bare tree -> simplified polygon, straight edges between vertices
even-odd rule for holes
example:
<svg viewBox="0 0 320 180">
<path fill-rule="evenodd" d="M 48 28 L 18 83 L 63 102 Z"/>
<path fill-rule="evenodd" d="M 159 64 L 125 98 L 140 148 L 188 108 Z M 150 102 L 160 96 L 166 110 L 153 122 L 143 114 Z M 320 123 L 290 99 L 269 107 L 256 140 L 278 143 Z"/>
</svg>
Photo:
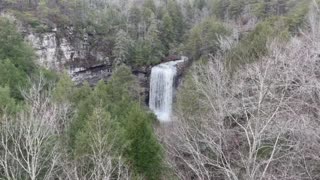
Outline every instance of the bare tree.
<svg viewBox="0 0 320 180">
<path fill-rule="evenodd" d="M 64 170 L 61 179 L 90 179 L 94 180 L 127 179 L 131 179 L 131 171 L 125 161 L 122 155 L 121 149 L 115 148 L 118 146 L 120 133 L 116 127 L 109 114 L 105 112 L 102 108 L 97 108 L 93 113 L 90 119 L 87 120 L 86 127 L 88 127 L 84 131 L 81 138 L 87 142 L 82 145 L 88 145 L 86 152 L 81 154 L 80 156 L 73 160 L 69 158 L 62 164 Z"/>
<path fill-rule="evenodd" d="M 54 173 L 58 170 L 58 162 L 60 158 L 58 138 L 60 130 L 60 123 L 63 122 L 67 112 L 66 107 L 62 109 L 50 100 L 50 93 L 44 96 L 44 81 L 40 80 L 38 84 L 34 84 L 28 92 L 23 93 L 26 100 L 26 109 L 15 116 L 4 115 L 1 119 L 1 130 L 0 135 L 1 139 L 0 154 L 0 166 L 3 170 L 3 174 L 6 178 L 13 179 L 48 179 L 52 178 Z"/>
<path fill-rule="evenodd" d="M 289 43 L 283 43 L 273 39 L 268 44 L 269 54 L 257 62 L 242 67 L 232 75 L 224 68 L 223 57 L 213 57 L 207 65 L 196 65 L 191 74 L 191 82 L 182 93 L 185 97 L 178 98 L 178 102 L 183 102 L 184 98 L 193 100 L 192 107 L 186 109 L 186 104 L 177 103 L 177 119 L 167 137 L 162 137 L 166 145 L 169 164 L 175 169 L 176 175 L 182 179 L 229 179 L 236 180 L 246 179 L 250 180 L 261 179 L 318 179 L 320 174 L 319 163 L 320 134 L 319 123 L 320 101 L 319 97 L 320 87 L 319 71 L 320 53 L 319 25 L 318 21 L 311 21 L 311 32 L 306 32 L 300 37 L 293 37 Z M 312 20 L 318 16 L 310 15 Z"/>
</svg>

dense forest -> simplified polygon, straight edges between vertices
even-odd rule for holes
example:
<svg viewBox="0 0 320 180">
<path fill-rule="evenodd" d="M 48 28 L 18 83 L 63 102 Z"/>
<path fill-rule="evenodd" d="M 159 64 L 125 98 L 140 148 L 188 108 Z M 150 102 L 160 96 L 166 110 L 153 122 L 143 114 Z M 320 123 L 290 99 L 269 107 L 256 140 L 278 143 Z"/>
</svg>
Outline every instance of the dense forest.
<svg viewBox="0 0 320 180">
<path fill-rule="evenodd" d="M 0 179 L 34 179 L 90 179 L 95 180 L 128 179 L 155 180 L 159 179 L 208 180 L 236 180 L 279 179 L 283 180 L 320 179 L 320 43 L 320 2 L 316 0 L 70 0 L 0 0 Z M 40 65 L 37 55 L 30 43 L 26 41 L 21 26 L 29 26 L 34 32 L 42 34 L 55 28 L 65 29 L 71 27 L 80 34 L 86 34 L 97 37 L 107 44 L 106 48 L 112 62 L 112 75 L 108 81 L 101 80 L 94 86 L 86 82 L 75 84 L 67 72 L 58 72 Z M 133 68 L 151 67 L 160 63 L 175 60 L 180 56 L 187 56 L 190 62 L 184 71 L 175 99 L 171 124 L 160 124 L 155 114 L 150 111 L 141 93 L 139 79 L 132 72 Z"/>
</svg>

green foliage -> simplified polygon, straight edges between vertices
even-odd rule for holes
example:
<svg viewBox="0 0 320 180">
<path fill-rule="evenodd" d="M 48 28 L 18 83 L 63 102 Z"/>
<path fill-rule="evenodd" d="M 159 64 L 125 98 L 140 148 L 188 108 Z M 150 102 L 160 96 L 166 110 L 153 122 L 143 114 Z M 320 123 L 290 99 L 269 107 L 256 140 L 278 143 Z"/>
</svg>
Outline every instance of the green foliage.
<svg viewBox="0 0 320 180">
<path fill-rule="evenodd" d="M 177 101 L 177 105 L 176 105 L 182 112 L 186 112 L 184 114 L 186 118 L 190 116 L 191 115 L 199 114 L 199 112 L 197 112 L 201 109 L 201 105 L 198 102 L 199 94 L 195 94 L 197 86 L 193 83 L 192 77 L 189 72 L 185 78 L 184 82 L 178 94 Z M 190 73 L 192 70 L 191 68 L 191 70 Z"/>
<path fill-rule="evenodd" d="M 92 90 L 92 89 L 89 84 L 88 82 L 84 82 L 82 86 L 77 88 L 74 88 L 74 93 L 72 97 L 72 100 L 71 100 L 74 104 L 78 104 L 82 101 L 86 99 L 91 96 Z"/>
<path fill-rule="evenodd" d="M 295 9 L 303 9 L 308 6 L 310 1 L 308 0 L 296 1 L 298 0 L 212 0 L 210 6 L 211 11 L 217 18 L 222 19 L 228 18 L 237 19 L 241 14 L 244 10 L 246 6 L 250 7 L 254 15 L 260 19 L 265 19 L 274 16 L 280 16 L 287 15 L 288 10 Z"/>
<path fill-rule="evenodd" d="M 125 31 L 121 30 L 116 34 L 116 43 L 113 52 L 114 57 L 115 55 L 115 64 L 118 65 L 125 63 L 127 63 L 128 60 L 131 53 L 130 50 L 131 50 L 133 45 L 133 41 L 130 37 Z"/>
<path fill-rule="evenodd" d="M 271 156 L 273 149 L 273 144 L 266 144 L 262 146 L 257 150 L 257 157 L 263 159 L 267 159 Z"/>
<path fill-rule="evenodd" d="M 10 88 L 10 96 L 15 98 L 19 100 L 22 100 L 22 97 L 20 91 L 21 90 L 24 88 L 26 88 L 28 80 L 27 74 L 23 71 L 19 70 L 10 60 L 6 60 L 2 61 L 0 59 L 0 70 L 1 68 L 0 75 L 0 86 L 9 86 Z"/>
<path fill-rule="evenodd" d="M 74 92 L 74 85 L 71 79 L 67 73 L 63 73 L 60 78 L 53 91 L 53 96 L 56 102 L 65 102 L 69 100 L 70 101 Z"/>
<path fill-rule="evenodd" d="M 143 6 L 145 8 L 149 9 L 155 14 L 157 9 L 155 4 L 153 0 L 145 0 Z"/>
<path fill-rule="evenodd" d="M 103 81 L 99 82 L 93 91 L 90 88 L 87 83 L 80 88 L 75 91 L 75 95 L 74 102 L 77 108 L 78 112 L 71 126 L 71 131 L 70 129 L 71 137 L 71 143 L 73 144 L 78 132 L 85 128 L 85 123 L 92 113 L 97 105 L 102 106 L 100 107 L 107 111 L 111 113 L 112 119 L 119 119 L 119 114 L 121 117 L 121 109 L 120 105 L 125 105 L 122 107 L 125 112 L 126 107 L 130 105 L 130 94 L 132 93 L 133 83 L 132 75 L 128 71 L 124 66 L 120 66 L 113 76 L 107 86 Z"/>
<path fill-rule="evenodd" d="M 224 19 L 229 6 L 230 6 L 230 0 L 212 0 L 211 2 L 211 6 L 212 12 L 216 17 L 220 19 Z"/>
<path fill-rule="evenodd" d="M 34 57 L 33 50 L 24 42 L 22 37 L 16 30 L 15 26 L 6 19 L 0 18 L 0 69 L 1 67 L 0 76 L 0 86 L 9 86 L 10 90 L 10 94 L 14 99 L 23 100 L 21 95 L 20 90 L 28 86 L 28 76 L 30 76 L 36 72 L 36 66 L 33 61 Z"/>
<path fill-rule="evenodd" d="M 160 35 L 162 43 L 164 47 L 164 54 L 167 55 L 168 55 L 169 50 L 171 46 L 170 45 L 175 42 L 174 41 L 176 37 L 176 35 L 174 31 L 174 26 L 173 21 L 169 13 L 167 11 L 164 15 L 162 20 L 163 22 L 161 29 L 161 35 Z"/>
<path fill-rule="evenodd" d="M 49 86 L 49 83 L 54 82 L 56 78 L 55 74 L 47 70 L 41 69 L 36 66 L 34 62 L 34 53 L 32 49 L 29 45 L 25 43 L 21 35 L 17 31 L 15 25 L 11 23 L 6 19 L 0 17 L 0 70 L 1 68 L 0 75 L 1 99 L 1 100 L 5 105 L 8 112 L 11 113 L 17 112 L 23 104 L 23 97 L 20 91 L 27 89 L 30 85 L 30 81 L 37 81 L 42 78 L 46 79 L 48 82 L 47 86 Z M 1 108 L 3 110 L 4 106 L 3 104 Z"/>
<path fill-rule="evenodd" d="M 212 1 L 211 2 L 211 9 L 212 13 L 218 18 L 221 19 L 229 18 L 226 16 L 230 16 L 230 18 L 235 19 L 236 19 L 240 16 L 244 9 L 247 3 L 247 1 L 243 0 L 214 0 Z"/>
<path fill-rule="evenodd" d="M 130 23 L 129 26 L 129 30 L 131 37 L 135 38 L 133 39 L 138 39 L 139 37 L 139 31 L 138 27 L 140 23 L 142 20 L 142 13 L 140 9 L 135 5 L 134 5 L 130 8 L 128 18 Z"/>
<path fill-rule="evenodd" d="M 0 18 L 0 45 L 1 43 L 0 50 L 0 59 L 3 60 L 9 59 L 18 69 L 30 75 L 31 73 L 35 71 L 35 65 L 33 61 L 34 57 L 34 54 L 32 48 L 25 43 L 22 37 L 16 30 L 16 29 L 15 25 L 11 23 L 7 20 L 3 18 Z"/>
<path fill-rule="evenodd" d="M 210 53 L 215 53 L 219 48 L 218 40 L 219 36 L 223 36 L 229 34 L 228 30 L 221 23 L 217 21 L 213 18 L 210 18 L 205 20 L 193 28 L 191 29 L 187 42 L 186 41 L 185 51 L 191 53 L 190 55 L 196 59 L 200 58 L 202 55 L 206 55 Z"/>
<path fill-rule="evenodd" d="M 125 131 L 126 137 L 130 143 L 127 151 L 129 160 L 132 162 L 137 172 L 142 173 L 148 179 L 153 180 L 160 179 L 163 170 L 162 157 L 162 151 L 161 147 L 157 141 L 152 129 L 150 115 L 146 114 L 139 105 L 134 105 L 128 113 L 127 117 L 126 132 Z"/>
<path fill-rule="evenodd" d="M 41 23 L 39 19 L 39 18 L 36 17 L 33 13 L 34 12 L 27 11 L 23 11 L 11 10 L 10 12 L 18 19 L 30 25 L 34 28 L 38 27 Z"/>
<path fill-rule="evenodd" d="M 5 112 L 11 114 L 16 112 L 17 110 L 17 106 L 15 100 L 16 99 L 11 98 L 10 93 L 10 88 L 7 86 L 4 87 L 0 86 L 0 116 Z"/>
<path fill-rule="evenodd" d="M 163 57 L 161 43 L 157 38 L 155 42 L 150 39 L 147 40 L 141 40 L 137 42 L 136 43 L 134 50 L 133 57 L 133 66 L 138 66 L 136 67 L 147 65 L 147 66 L 152 65 L 159 63 L 162 57 Z"/>
<path fill-rule="evenodd" d="M 143 174 L 150 179 L 157 179 L 162 171 L 162 155 L 160 146 L 157 141 L 152 129 L 152 124 L 154 117 L 148 114 L 137 102 L 139 95 L 137 88 L 137 81 L 127 66 L 119 66 L 114 73 L 110 81 L 106 84 L 101 80 L 92 92 L 88 85 L 84 85 L 80 90 L 76 91 L 76 97 L 74 102 L 77 108 L 77 112 L 71 125 L 69 134 L 70 136 L 70 146 L 75 158 L 83 157 L 92 151 L 92 144 L 93 138 L 99 135 L 105 137 L 103 144 L 107 146 L 113 143 L 113 153 L 123 154 L 133 166 L 137 173 Z M 83 98 L 81 101 L 76 98 Z"/>
<path fill-rule="evenodd" d="M 236 19 L 239 17 L 240 17 L 241 14 L 244 9 L 244 8 L 246 4 L 246 0 L 232 0 L 230 4 L 229 11 L 229 15 L 230 13 L 231 18 Z"/>
<path fill-rule="evenodd" d="M 133 66 L 141 66 L 148 65 L 146 66 L 153 65 L 159 63 L 164 55 L 164 48 L 161 41 L 160 40 L 160 32 L 158 28 L 158 25 L 157 20 L 153 14 L 149 19 L 150 20 L 150 24 L 144 38 L 136 41 L 132 56 L 133 56 L 133 60 L 131 64 Z"/>
<path fill-rule="evenodd" d="M 141 20 L 141 10 L 135 5 L 133 5 L 130 10 L 129 13 L 129 19 L 131 23 L 137 26 L 138 24 Z"/>
<path fill-rule="evenodd" d="M 294 33 L 297 32 L 298 28 L 304 23 L 305 17 L 307 14 L 309 10 L 309 0 L 303 0 L 297 4 L 288 14 L 287 18 L 288 28 L 289 26 L 289 31 Z"/>
<path fill-rule="evenodd" d="M 112 155 L 113 154 L 121 153 L 123 147 L 125 143 L 123 137 L 122 133 L 123 129 L 120 127 L 119 122 L 112 119 L 110 114 L 102 109 L 101 107 L 96 107 L 90 115 L 85 123 L 85 128 L 81 131 L 79 131 L 76 137 L 75 144 L 75 153 L 79 156 L 83 156 L 97 152 L 103 151 L 99 153 Z"/>
<path fill-rule="evenodd" d="M 133 99 L 137 100 L 139 97 L 139 87 L 137 78 L 131 73 L 131 69 L 128 67 L 123 65 L 116 69 L 116 70 L 113 74 L 112 78 L 111 79 L 108 83 L 108 87 L 107 89 L 108 95 L 112 102 L 127 98 Z"/>
<path fill-rule="evenodd" d="M 150 24 L 147 31 L 145 39 L 151 43 L 155 47 L 153 48 L 157 48 L 158 53 L 160 51 L 161 53 L 161 48 L 158 47 L 161 46 L 161 42 L 159 38 L 160 34 L 160 32 L 158 28 L 158 25 L 157 20 L 153 14 L 150 19 Z"/>
<path fill-rule="evenodd" d="M 183 15 L 181 9 L 176 0 L 169 0 L 168 4 L 168 8 L 167 9 L 170 16 L 172 20 L 173 28 L 173 37 L 174 41 L 181 42 L 182 40 L 183 35 L 185 30 L 185 24 Z M 171 20 L 166 20 L 166 21 L 170 21 Z M 171 22 L 166 22 L 169 23 Z M 165 19 L 163 20 L 165 21 Z"/>
<path fill-rule="evenodd" d="M 268 40 L 275 38 L 279 38 L 283 40 L 287 40 L 289 32 L 285 22 L 285 18 L 269 18 L 263 22 L 258 24 L 254 31 L 250 32 L 235 48 L 231 49 L 227 55 L 226 63 L 228 68 L 232 73 L 237 67 L 256 61 L 261 57 L 267 54 L 267 44 Z"/>
</svg>

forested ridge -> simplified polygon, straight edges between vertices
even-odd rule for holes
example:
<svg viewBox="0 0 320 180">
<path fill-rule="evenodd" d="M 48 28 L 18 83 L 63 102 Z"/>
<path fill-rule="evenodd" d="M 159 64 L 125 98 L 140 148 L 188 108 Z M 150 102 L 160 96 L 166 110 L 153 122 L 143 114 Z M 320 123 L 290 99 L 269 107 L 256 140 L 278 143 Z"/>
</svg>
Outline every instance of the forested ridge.
<svg viewBox="0 0 320 180">
<path fill-rule="evenodd" d="M 0 179 L 151 179 L 251 180 L 262 179 L 320 179 L 320 126 L 319 122 L 320 104 L 319 96 L 320 90 L 320 13 L 319 0 L 94 0 L 0 0 Z M 94 87 L 87 82 L 75 84 L 67 72 L 56 72 L 41 66 L 35 51 L 23 35 L 21 28 L 26 26 L 39 34 L 49 32 L 53 29 L 67 29 L 71 27 L 79 34 L 86 34 L 105 42 L 112 64 L 112 75 L 107 82 L 101 80 Z M 151 67 L 163 62 L 177 60 L 181 56 L 188 56 L 190 66 L 185 69 L 175 97 L 173 120 L 171 124 L 161 124 L 149 109 L 141 92 L 141 83 L 131 71 L 136 68 Z"/>
</svg>

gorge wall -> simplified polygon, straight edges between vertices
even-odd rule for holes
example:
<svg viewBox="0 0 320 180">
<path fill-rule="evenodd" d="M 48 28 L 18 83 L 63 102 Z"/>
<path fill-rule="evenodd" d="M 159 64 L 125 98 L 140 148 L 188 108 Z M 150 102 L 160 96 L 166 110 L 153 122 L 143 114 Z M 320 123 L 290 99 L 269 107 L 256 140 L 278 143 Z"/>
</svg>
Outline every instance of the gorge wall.
<svg viewBox="0 0 320 180">
<path fill-rule="evenodd" d="M 91 32 L 85 29 L 77 29 L 73 26 L 63 27 L 57 27 L 53 23 L 50 28 L 40 31 L 35 30 L 30 24 L 23 23 L 19 21 L 13 16 L 7 13 L 2 12 L 1 16 L 8 18 L 15 23 L 26 41 L 33 47 L 37 56 L 37 63 L 41 66 L 57 72 L 64 72 L 68 73 L 77 86 L 85 82 L 89 82 L 89 85 L 94 86 L 100 80 L 108 81 L 112 74 L 113 66 L 112 48 L 113 44 L 109 41 L 105 39 L 97 33 L 93 31 Z M 151 66 L 143 66 L 136 68 L 132 68 L 132 72 L 138 77 L 141 87 L 141 95 L 145 97 L 145 101 L 148 102 L 149 98 Z M 177 75 L 178 77 L 183 73 L 184 69 L 187 64 L 179 64 Z M 181 57 L 171 56 L 164 60 L 167 61 L 173 61 L 178 59 Z"/>
<path fill-rule="evenodd" d="M 94 34 L 82 33 L 76 30 L 72 27 L 68 27 L 63 29 L 59 28 L 53 28 L 46 32 L 37 33 L 28 28 L 21 29 L 26 40 L 33 46 L 38 57 L 39 64 L 46 68 L 60 72 L 65 71 L 69 74 L 72 79 L 76 84 L 80 84 L 86 81 L 91 85 L 96 84 L 100 79 L 107 80 L 111 76 L 112 70 L 112 63 L 110 59 L 111 54 L 108 47 L 110 46 L 107 41 L 102 41 L 99 37 Z"/>
</svg>

